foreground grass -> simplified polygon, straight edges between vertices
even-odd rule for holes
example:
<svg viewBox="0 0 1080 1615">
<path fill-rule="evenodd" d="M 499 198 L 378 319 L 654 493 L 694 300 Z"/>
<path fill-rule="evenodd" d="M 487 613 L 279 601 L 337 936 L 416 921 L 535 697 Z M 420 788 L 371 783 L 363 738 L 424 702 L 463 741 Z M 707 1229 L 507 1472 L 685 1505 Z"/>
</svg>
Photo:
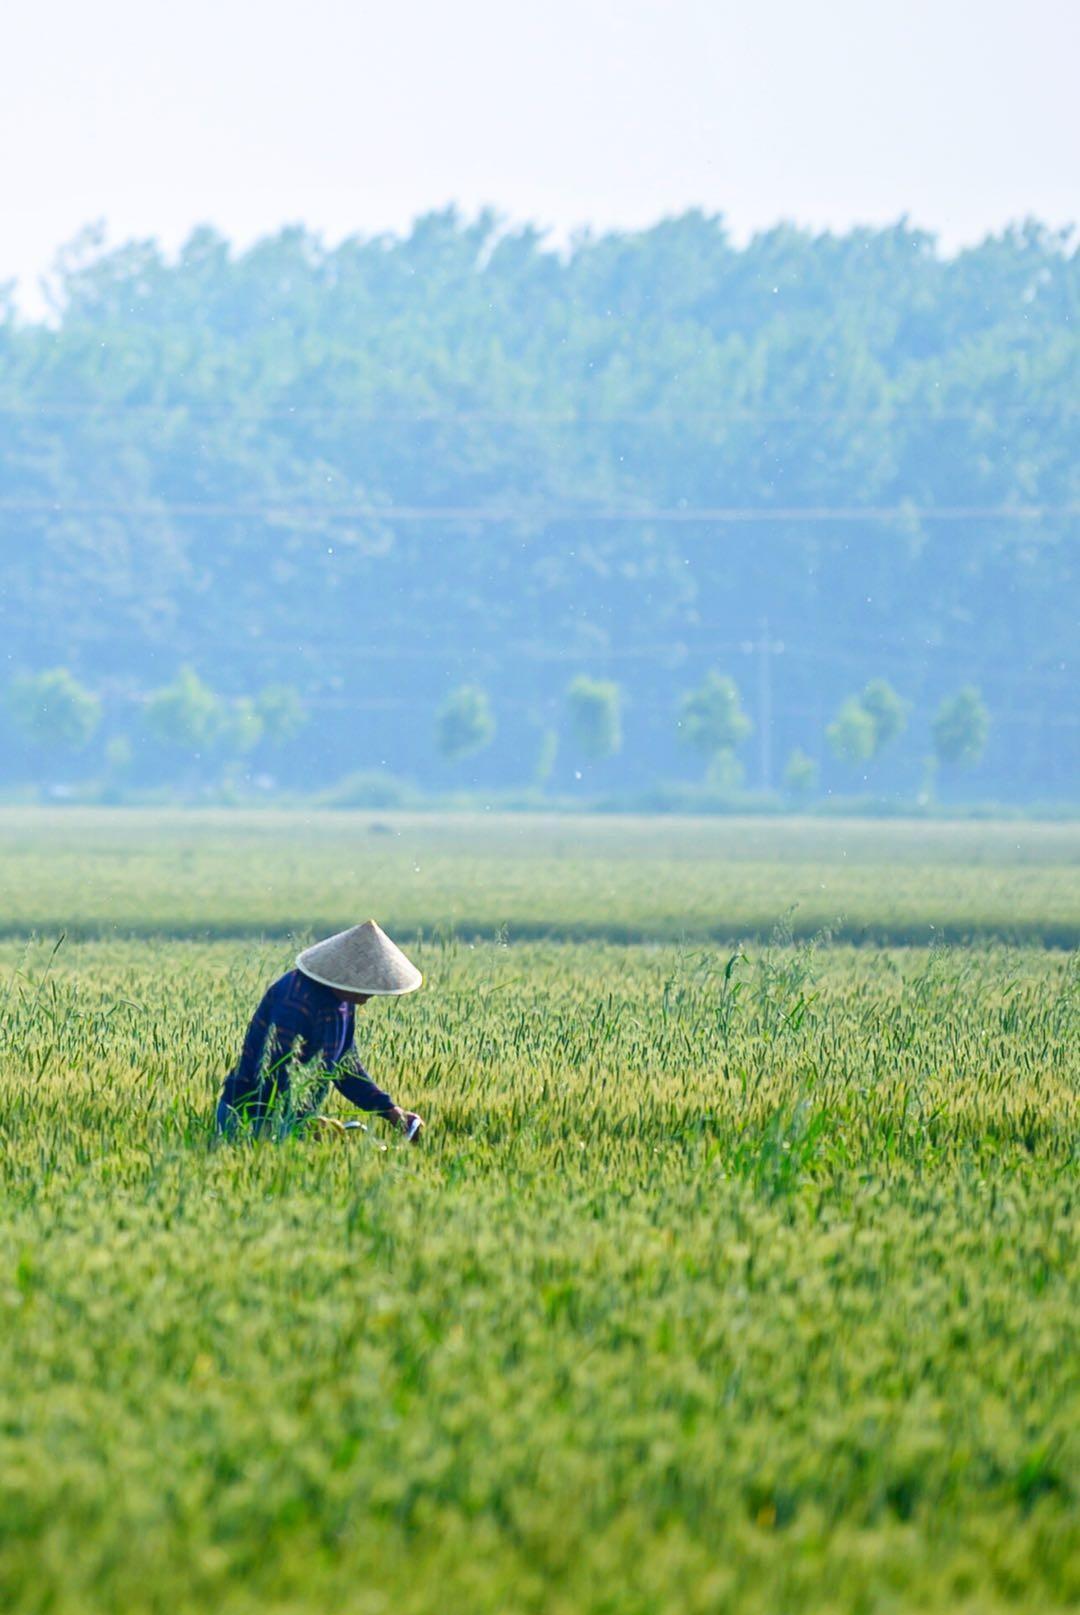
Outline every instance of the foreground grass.
<svg viewBox="0 0 1080 1615">
<path fill-rule="evenodd" d="M 0 1013 L 0 1604 L 7 1610 L 507 1612 L 1066 1610 L 1079 1598 L 1077 1292 L 1077 961 L 1032 950 L 895 952 L 777 947 L 734 960 L 712 949 L 427 945 L 423 994 L 368 1011 L 363 1038 L 374 1071 L 432 1124 L 420 1151 L 371 1133 L 343 1147 L 215 1148 L 206 1131 L 211 1098 L 261 984 L 289 961 L 280 947 L 154 941 L 48 946 L 4 944 L 8 994 Z"/>
<path fill-rule="evenodd" d="M 585 818 L 194 812 L 0 810 L 0 934 L 229 936 L 329 932 L 372 914 L 396 934 L 487 936 L 506 926 L 512 939 L 555 937 L 619 941 L 768 939 L 778 915 L 789 913 L 794 935 L 808 938 L 826 927 L 840 940 L 926 945 L 933 940 L 1000 939 L 1072 948 L 1080 946 L 1080 825 Z"/>
</svg>

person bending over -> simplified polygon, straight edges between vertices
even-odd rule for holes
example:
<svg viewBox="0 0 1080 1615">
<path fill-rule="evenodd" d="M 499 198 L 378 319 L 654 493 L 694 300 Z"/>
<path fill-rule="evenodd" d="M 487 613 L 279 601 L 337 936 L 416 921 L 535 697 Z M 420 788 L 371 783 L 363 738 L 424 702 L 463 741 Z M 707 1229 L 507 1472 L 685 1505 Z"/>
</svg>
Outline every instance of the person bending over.
<svg viewBox="0 0 1080 1615">
<path fill-rule="evenodd" d="M 295 968 L 270 985 L 251 1020 L 238 1064 L 226 1077 L 217 1109 L 217 1132 L 229 1138 L 246 1126 L 257 1132 L 287 1132 L 316 1115 L 331 1082 L 357 1107 L 381 1115 L 414 1139 L 423 1125 L 416 1113 L 403 1110 L 371 1079 L 353 1050 L 355 1010 L 373 996 L 399 996 L 418 989 L 423 976 L 375 922 L 371 920 L 310 946 L 298 955 Z M 298 1080 L 297 1066 L 311 1067 L 310 1080 Z"/>
</svg>

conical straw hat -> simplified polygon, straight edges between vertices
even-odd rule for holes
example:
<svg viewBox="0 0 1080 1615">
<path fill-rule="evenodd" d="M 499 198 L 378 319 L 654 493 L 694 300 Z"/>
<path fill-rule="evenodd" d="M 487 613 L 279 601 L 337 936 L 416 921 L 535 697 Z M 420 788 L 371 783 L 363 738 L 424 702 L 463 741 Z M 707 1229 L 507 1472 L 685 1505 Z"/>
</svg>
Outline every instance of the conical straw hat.
<svg viewBox="0 0 1080 1615">
<path fill-rule="evenodd" d="M 419 988 L 423 979 L 420 972 L 395 945 L 373 919 L 314 944 L 299 953 L 295 963 L 308 977 L 324 985 L 344 991 L 376 995 L 404 995 Z"/>
</svg>

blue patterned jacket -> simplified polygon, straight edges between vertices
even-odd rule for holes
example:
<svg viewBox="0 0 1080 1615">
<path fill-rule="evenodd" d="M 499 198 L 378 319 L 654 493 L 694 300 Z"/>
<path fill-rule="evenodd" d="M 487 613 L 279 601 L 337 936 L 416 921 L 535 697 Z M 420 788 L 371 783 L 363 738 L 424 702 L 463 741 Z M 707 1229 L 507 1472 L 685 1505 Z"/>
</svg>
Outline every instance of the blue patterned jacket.
<svg viewBox="0 0 1080 1615">
<path fill-rule="evenodd" d="M 346 1098 L 362 1109 L 374 1111 L 388 1110 L 394 1101 L 371 1080 L 354 1051 L 355 1007 L 343 1001 L 333 990 L 294 969 L 272 984 L 263 997 L 249 1025 L 238 1065 L 226 1077 L 218 1109 L 219 1125 L 224 1129 L 241 1114 L 258 1126 L 264 1119 L 272 1101 L 287 1102 L 290 1092 L 290 1066 L 311 1065 L 314 1081 L 292 1113 L 310 1114 L 321 1105 L 331 1081 Z"/>
</svg>

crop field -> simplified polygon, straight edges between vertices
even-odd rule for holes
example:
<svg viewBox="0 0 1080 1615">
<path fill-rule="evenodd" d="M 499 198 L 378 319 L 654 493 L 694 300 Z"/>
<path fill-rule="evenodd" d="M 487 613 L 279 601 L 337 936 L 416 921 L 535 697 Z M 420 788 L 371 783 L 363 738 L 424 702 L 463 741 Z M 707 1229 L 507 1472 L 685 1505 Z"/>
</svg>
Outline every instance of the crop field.
<svg viewBox="0 0 1080 1615">
<path fill-rule="evenodd" d="M 0 935 L 240 937 L 328 932 L 351 924 L 362 909 L 397 935 L 488 937 L 505 927 L 513 940 L 549 937 L 625 942 L 767 940 L 782 916 L 798 939 L 829 930 L 838 940 L 906 944 L 995 940 L 1080 948 L 1080 825 L 1062 824 L 644 819 L 557 816 L 261 812 L 36 811 L 0 809 Z"/>
<path fill-rule="evenodd" d="M 1080 1602 L 1080 962 L 1080 837 L 1074 827 L 422 821 L 60 812 L 0 816 L 0 1610 L 18 1615 L 119 1611 L 377 1615 L 750 1615 L 1065 1612 Z M 365 1008 L 357 1043 L 374 1076 L 429 1122 L 419 1149 L 401 1143 L 378 1122 L 343 1141 L 221 1146 L 209 1129 L 214 1096 L 263 987 L 291 963 L 298 938 L 371 915 L 386 925 L 426 973 L 421 993 Z"/>
</svg>

